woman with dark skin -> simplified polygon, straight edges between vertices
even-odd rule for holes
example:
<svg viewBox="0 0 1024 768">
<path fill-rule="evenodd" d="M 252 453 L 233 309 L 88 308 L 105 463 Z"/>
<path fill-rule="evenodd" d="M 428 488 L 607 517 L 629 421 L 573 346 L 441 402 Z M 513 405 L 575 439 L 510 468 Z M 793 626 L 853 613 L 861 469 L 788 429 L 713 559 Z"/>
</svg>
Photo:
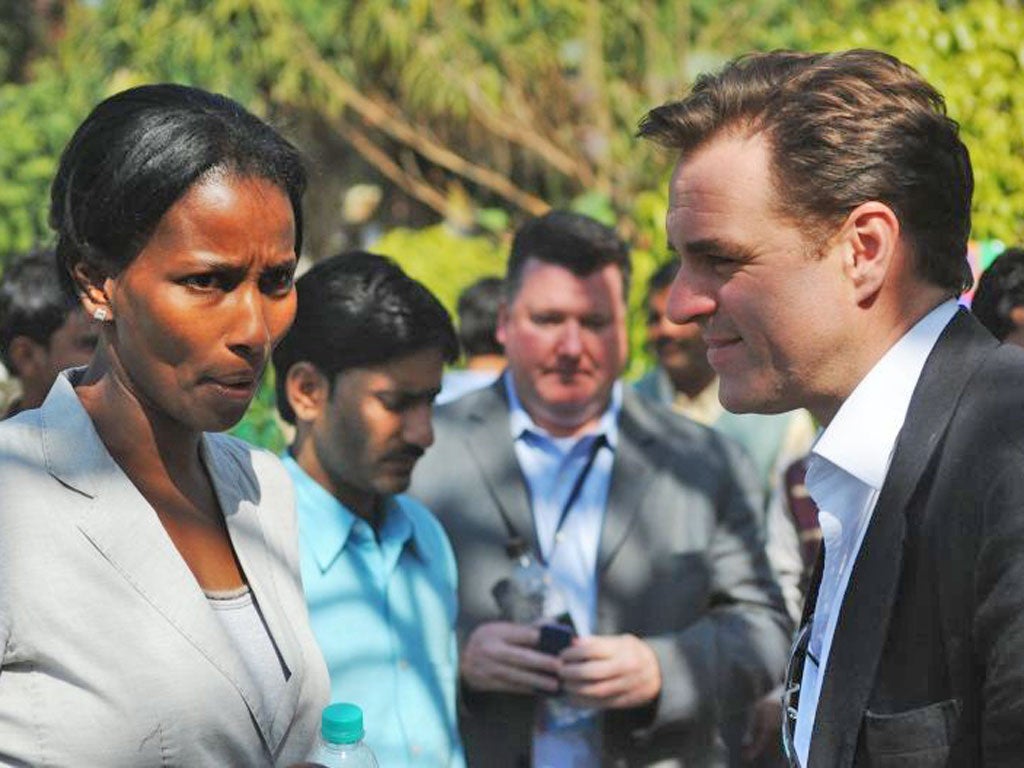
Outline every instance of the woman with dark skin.
<svg viewBox="0 0 1024 768">
<path fill-rule="evenodd" d="M 64 152 L 52 192 L 51 223 L 57 232 L 60 268 L 100 330 L 100 343 L 89 367 L 62 373 L 41 409 L 25 412 L 0 428 L 0 764 L 103 765 L 286 765 L 306 759 L 314 746 L 319 713 L 327 698 L 327 673 L 309 628 L 297 567 L 297 543 L 291 488 L 275 457 L 218 433 L 239 422 L 254 395 L 271 352 L 292 322 L 295 310 L 294 272 L 301 241 L 303 171 L 293 147 L 231 100 L 191 88 L 165 85 L 135 88 L 101 103 L 80 127 Z"/>
<path fill-rule="evenodd" d="M 209 476 L 201 460 L 199 446 L 203 431 L 222 431 L 240 420 L 255 391 L 271 350 L 290 325 L 296 307 L 292 279 L 295 266 L 294 225 L 287 197 L 272 182 L 214 174 L 192 188 L 170 208 L 139 255 L 116 277 L 97 274 L 81 261 L 73 269 L 88 314 L 101 314 L 102 344 L 74 389 L 109 452 L 152 506 L 200 585 L 214 589 L 238 588 L 243 583 Z"/>
</svg>

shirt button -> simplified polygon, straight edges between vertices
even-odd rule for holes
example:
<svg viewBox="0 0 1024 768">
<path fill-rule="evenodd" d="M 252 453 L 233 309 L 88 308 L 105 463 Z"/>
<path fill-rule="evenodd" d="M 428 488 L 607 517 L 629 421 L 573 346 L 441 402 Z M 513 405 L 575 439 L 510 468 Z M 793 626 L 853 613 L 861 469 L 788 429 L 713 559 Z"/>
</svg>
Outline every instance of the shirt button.
<svg viewBox="0 0 1024 768">
<path fill-rule="evenodd" d="M 406 670 L 410 667 L 409 662 L 405 659 L 400 659 L 399 661 L 399 665 L 400 669 L 405 670 Z"/>
<path fill-rule="evenodd" d="M 411 750 L 412 754 L 418 756 L 422 751 L 422 747 L 421 749 L 420 745 L 415 744 L 411 746 Z"/>
</svg>

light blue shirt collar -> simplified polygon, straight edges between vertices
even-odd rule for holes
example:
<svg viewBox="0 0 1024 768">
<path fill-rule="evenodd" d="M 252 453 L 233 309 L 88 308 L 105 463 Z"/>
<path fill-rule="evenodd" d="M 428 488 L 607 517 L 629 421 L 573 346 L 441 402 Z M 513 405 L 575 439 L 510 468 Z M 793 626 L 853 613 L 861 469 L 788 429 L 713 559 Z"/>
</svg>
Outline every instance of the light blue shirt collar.
<svg viewBox="0 0 1024 768">
<path fill-rule="evenodd" d="M 375 536 L 371 526 L 355 514 L 306 473 L 289 451 L 285 451 L 281 458 L 295 485 L 297 505 L 301 505 L 313 523 L 318 535 L 309 541 L 315 559 L 322 572 L 326 572 L 341 554 L 350 541 L 372 540 Z M 425 549 L 416 524 L 393 496 L 385 500 L 385 516 L 379 532 L 379 539 L 382 548 L 394 548 L 398 550 L 407 545 L 420 557 Z"/>
<path fill-rule="evenodd" d="M 457 613 L 457 567 L 451 547 L 437 519 L 415 499 L 403 494 L 391 496 L 378 534 L 305 473 L 291 456 L 282 457 L 296 490 L 301 578 L 312 627 L 330 672 L 332 699 L 358 703 L 369 725 L 365 739 L 383 766 L 466 768 L 458 734 L 455 698 L 457 674 L 457 642 L 454 630 Z"/>
<path fill-rule="evenodd" d="M 552 436 L 549 432 L 535 423 L 522 404 L 516 391 L 513 377 L 510 370 L 506 370 L 503 376 L 503 382 L 506 390 L 509 406 L 509 419 L 510 433 L 513 440 L 518 440 L 525 433 L 536 435 L 556 443 L 560 440 Z M 623 386 L 621 381 L 616 381 L 612 388 L 609 404 L 594 429 L 586 434 L 589 436 L 604 435 L 608 445 L 614 450 L 617 448 L 618 436 L 618 421 L 622 406 Z"/>
</svg>

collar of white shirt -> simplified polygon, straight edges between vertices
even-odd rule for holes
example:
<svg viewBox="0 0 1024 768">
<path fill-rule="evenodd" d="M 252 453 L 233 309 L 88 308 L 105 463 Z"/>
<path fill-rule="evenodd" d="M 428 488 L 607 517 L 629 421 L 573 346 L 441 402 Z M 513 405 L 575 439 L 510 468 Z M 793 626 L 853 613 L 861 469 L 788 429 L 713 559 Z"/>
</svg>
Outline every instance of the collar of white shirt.
<svg viewBox="0 0 1024 768">
<path fill-rule="evenodd" d="M 912 395 L 927 359 L 943 330 L 957 311 L 957 302 L 951 299 L 941 304 L 922 318 L 896 344 L 892 346 L 861 381 L 842 405 L 833 420 L 817 440 L 812 453 L 843 470 L 877 491 L 884 482 L 893 450 L 907 413 Z M 807 482 L 809 490 L 813 485 L 813 476 L 809 468 Z"/>
<path fill-rule="evenodd" d="M 815 665 L 805 665 L 794 741 L 802 765 L 806 765 L 822 680 L 818 670 L 827 668 L 838 611 L 885 476 L 914 391 L 928 357 L 941 334 L 958 309 L 952 299 L 933 309 L 884 354 L 848 397 L 812 449 L 805 486 L 820 509 L 819 518 L 827 555 L 815 612 L 811 645 L 816 651 Z"/>
</svg>

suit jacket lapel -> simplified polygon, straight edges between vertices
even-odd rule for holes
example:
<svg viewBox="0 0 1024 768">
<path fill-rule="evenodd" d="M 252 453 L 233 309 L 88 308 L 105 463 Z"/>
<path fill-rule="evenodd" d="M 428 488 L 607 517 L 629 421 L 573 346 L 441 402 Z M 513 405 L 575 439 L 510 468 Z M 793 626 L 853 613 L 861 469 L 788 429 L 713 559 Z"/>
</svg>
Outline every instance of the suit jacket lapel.
<svg viewBox="0 0 1024 768">
<path fill-rule="evenodd" d="M 927 361 L 913 395 L 896 447 L 842 604 L 818 704 L 809 755 L 809 764 L 848 766 L 852 762 L 863 715 L 867 707 L 888 628 L 888 621 L 898 588 L 901 569 L 903 540 L 906 530 L 906 508 L 930 460 L 943 438 L 956 404 L 980 358 L 996 344 L 962 309 L 944 330 Z"/>
<path fill-rule="evenodd" d="M 465 439 L 470 457 L 476 465 L 510 534 L 519 537 L 537 552 L 537 543 L 526 483 L 517 460 L 509 430 L 508 405 L 501 377 L 485 391 L 491 396 L 480 398 L 470 417 L 471 428 L 467 432 Z"/>
<path fill-rule="evenodd" d="M 643 453 L 643 447 L 654 438 L 639 423 L 636 416 L 635 395 L 627 389 L 623 394 L 623 404 L 619 420 L 619 433 L 610 483 L 608 498 L 599 543 L 597 570 L 599 577 L 606 571 L 628 535 L 642 507 L 644 497 L 651 487 L 649 476 L 652 470 L 650 462 Z"/>
<path fill-rule="evenodd" d="M 118 574 L 206 659 L 230 680 L 244 700 L 266 739 L 271 733 L 269 715 L 261 710 L 256 689 L 235 648 L 208 604 L 194 577 L 167 535 L 154 510 L 108 453 L 67 378 L 60 376 L 43 406 L 41 414 L 44 447 L 49 472 L 63 484 L 90 499 L 83 507 L 77 523 L 79 529 Z"/>
</svg>

